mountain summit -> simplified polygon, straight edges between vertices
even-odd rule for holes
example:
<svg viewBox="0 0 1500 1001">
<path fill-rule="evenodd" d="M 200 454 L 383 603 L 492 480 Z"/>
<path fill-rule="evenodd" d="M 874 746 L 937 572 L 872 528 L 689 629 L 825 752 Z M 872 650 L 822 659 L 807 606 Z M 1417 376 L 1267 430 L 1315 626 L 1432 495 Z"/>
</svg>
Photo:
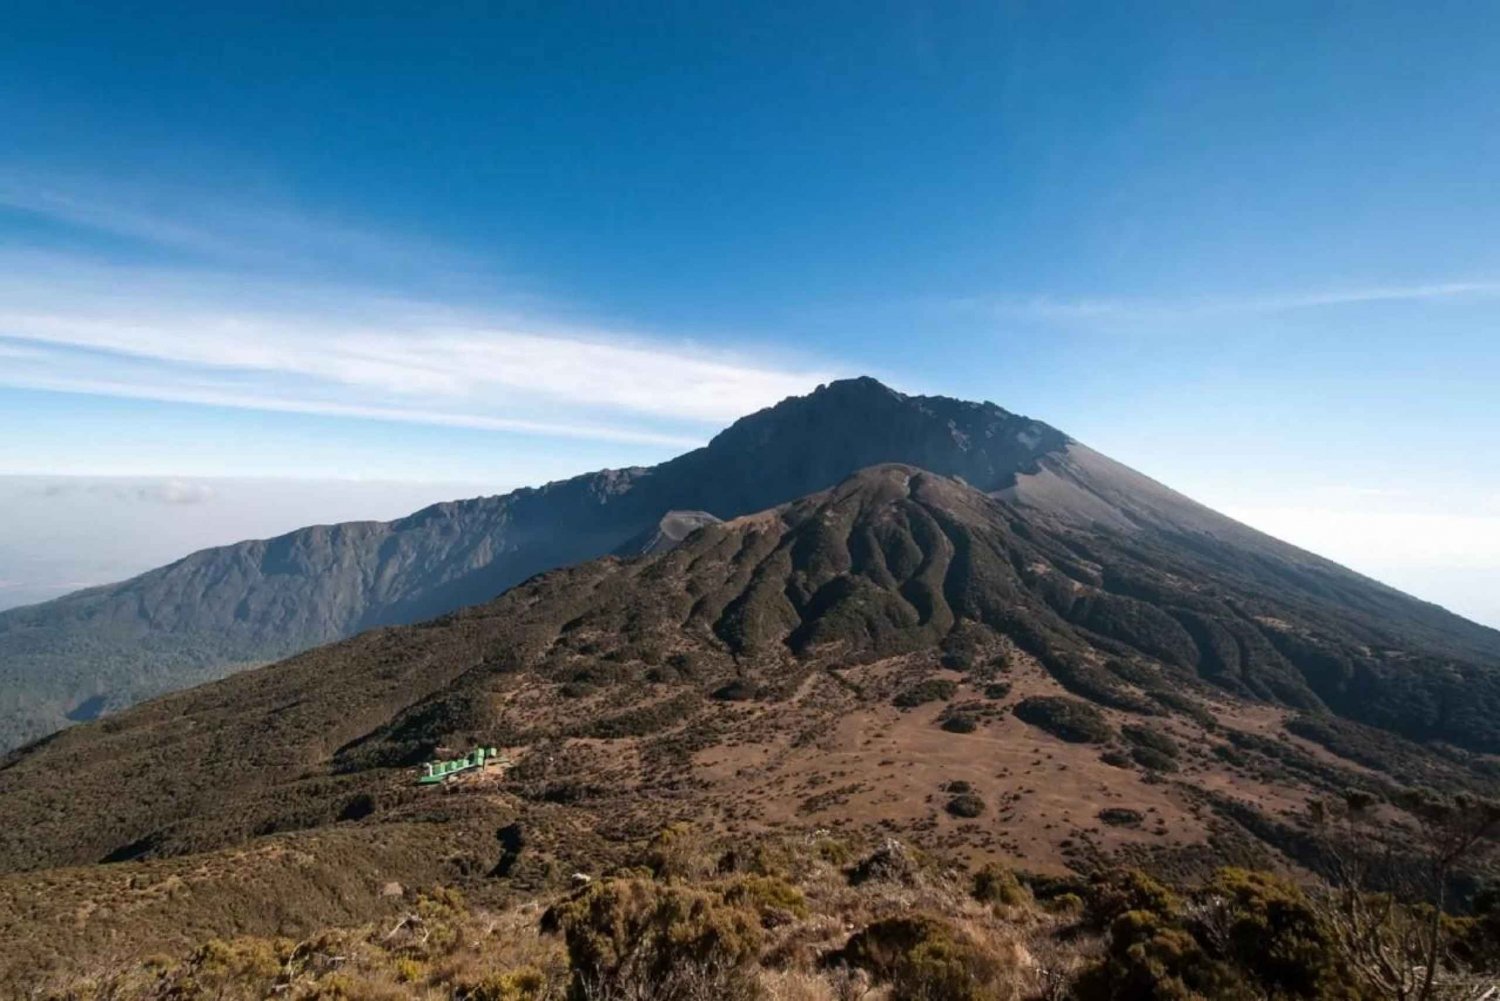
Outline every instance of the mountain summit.
<svg viewBox="0 0 1500 1001">
<path fill-rule="evenodd" d="M 1298 581 L 1438 648 L 1467 656 L 1500 652 L 1500 635 L 1390 590 L 1229 520 L 1080 444 L 1054 428 L 992 404 L 902 394 L 868 377 L 837 381 L 740 419 L 698 449 L 654 467 L 606 470 L 503 495 L 437 504 L 389 523 L 361 522 L 306 528 L 280 537 L 205 550 L 127 581 L 0 613 L 0 748 L 12 746 L 86 717 L 376 627 L 414 622 L 490 599 L 539 572 L 611 554 L 658 548 L 687 511 L 699 523 L 744 516 L 829 487 L 858 470 L 881 463 L 902 463 L 960 481 L 1062 524 L 1103 527 L 1148 539 L 1181 538 L 1224 559 L 1261 565 L 1269 579 Z"/>
</svg>

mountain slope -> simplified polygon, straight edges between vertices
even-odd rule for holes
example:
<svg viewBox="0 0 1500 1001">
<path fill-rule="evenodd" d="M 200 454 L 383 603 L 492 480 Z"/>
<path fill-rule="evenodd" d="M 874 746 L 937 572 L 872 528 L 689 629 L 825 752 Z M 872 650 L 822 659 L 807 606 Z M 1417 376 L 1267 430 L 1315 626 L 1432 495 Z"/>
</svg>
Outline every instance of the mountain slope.
<svg viewBox="0 0 1500 1001">
<path fill-rule="evenodd" d="M 1018 473 L 1036 469 L 1037 457 L 1067 446 L 1065 435 L 993 405 L 901 395 L 869 379 L 840 381 L 740 420 L 702 448 L 652 468 L 607 470 L 500 496 L 434 505 L 398 521 L 310 527 L 281 537 L 206 550 L 131 580 L 0 613 L 0 750 L 80 719 L 377 626 L 412 622 L 490 598 L 536 572 L 605 555 L 653 531 L 667 511 L 700 511 L 727 519 L 827 487 L 862 466 L 885 461 L 909 461 L 994 490 L 1010 485 Z"/>
<path fill-rule="evenodd" d="M 1109 530 L 1136 540 L 1148 559 L 1171 559 L 1186 549 L 1245 579 L 1245 587 L 1279 589 L 1351 621 L 1345 641 L 1380 648 L 1415 642 L 1437 655 L 1469 660 L 1500 656 L 1500 635 L 1238 524 L 1036 422 L 992 405 L 899 394 L 867 378 L 832 383 L 738 421 L 705 447 L 655 467 L 605 471 L 506 495 L 436 505 L 394 522 L 311 527 L 276 539 L 207 550 L 121 584 L 86 591 L 44 604 L 0 613 L 0 749 L 67 723 L 377 626 L 414 622 L 491 598 L 535 573 L 605 555 L 647 552 L 709 518 L 735 518 L 829 486 L 856 470 L 880 462 L 905 462 L 1001 495 L 1021 509 L 1078 531 Z M 1322 670 L 1329 699 L 1353 706 L 1375 667 L 1338 657 Z M 1258 657 L 1256 650 L 1231 655 L 1224 637 L 1199 637 L 1216 648 L 1227 678 Z M 1441 735 L 1455 709 L 1422 702 L 1420 736 Z M 1308 664 L 1322 655 L 1284 637 L 1280 657 Z"/>
<path fill-rule="evenodd" d="M 1112 858 L 1176 871 L 1234 860 L 1316 862 L 1292 817 L 1310 796 L 1414 784 L 1494 790 L 1489 759 L 1458 749 L 1432 750 L 1341 716 L 1424 699 L 1445 707 L 1448 739 L 1490 747 L 1500 661 L 1458 661 L 1412 640 L 1373 646 L 1366 614 L 1309 598 L 1307 586 L 1270 588 L 1243 553 L 1049 515 L 917 468 L 881 464 L 789 505 L 699 528 L 672 548 L 542 573 L 486 603 L 418 625 L 381 629 L 59 732 L 0 761 L 0 983 L 32 969 L 43 950 L 63 968 L 227 932 L 297 933 L 311 920 L 363 920 L 388 911 L 382 887 L 450 882 L 486 893 L 524 892 L 575 870 L 599 872 L 665 825 L 683 819 L 727 835 L 832 829 L 870 841 L 894 834 L 931 850 L 1052 871 Z M 437 788 L 413 785 L 414 764 L 478 743 L 506 747 L 511 767 Z M 962 781 L 979 818 L 945 809 L 946 791 Z M 1348 678 L 1325 669 L 1340 657 L 1357 668 Z"/>
<path fill-rule="evenodd" d="M 885 703 L 904 671 L 923 678 L 943 663 L 979 684 L 1019 665 L 1031 665 L 1037 683 L 1126 714 L 1156 719 L 1173 710 L 1172 691 L 1193 699 L 1230 697 L 1324 715 L 1331 708 L 1419 737 L 1430 721 L 1452 742 L 1500 750 L 1491 718 L 1500 704 L 1500 662 L 1459 663 L 1412 644 L 1372 647 L 1362 619 L 1273 590 L 1210 553 L 1169 552 L 1108 530 L 1078 531 L 986 496 L 954 480 L 904 466 L 880 466 L 783 508 L 702 529 L 673 550 L 627 562 L 611 558 L 539 576 L 492 602 L 415 627 L 379 630 L 78 727 L 11 756 L 0 768 L 0 866 L 22 868 L 222 847 L 254 834 L 336 820 L 355 795 L 401 779 L 392 771 L 472 741 L 512 746 L 673 733 L 700 747 L 718 743 L 715 706 L 740 700 L 793 701 L 826 670 L 851 671 L 884 661 L 895 675 L 855 685 L 835 700 L 856 708 Z M 1437 721 L 1380 718 L 1418 696 L 1441 708 Z M 663 751 L 653 784 L 680 773 L 680 753 Z M 1358 666 L 1349 676 L 1333 673 L 1335 662 Z"/>
<path fill-rule="evenodd" d="M 779 508 L 700 528 L 675 547 L 630 560 L 611 557 L 537 576 L 492 601 L 415 626 L 380 629 L 64 731 L 0 761 L 0 891 L 1 962 L 26 962 L 35 939 L 130 951 L 210 928 L 269 933 L 282 917 L 245 915 L 235 902 L 266 897 L 265 881 L 323 900 L 335 884 L 340 915 L 376 914 L 384 882 L 439 879 L 505 886 L 598 866 L 669 822 L 686 819 L 725 833 L 833 828 L 1054 870 L 1110 856 L 1171 868 L 1234 859 L 1305 858 L 1306 840 L 1287 819 L 1312 795 L 1413 784 L 1494 790 L 1488 758 L 1451 748 L 1435 751 L 1351 720 L 1426 700 L 1442 717 L 1386 720 L 1401 733 L 1439 724 L 1448 740 L 1494 750 L 1500 660 L 1459 661 L 1412 641 L 1374 636 L 1364 613 L 1310 597 L 1310 586 L 1271 588 L 1242 554 L 1057 518 L 914 467 L 882 465 Z M 478 744 L 506 747 L 511 768 L 435 789 L 412 784 L 416 763 Z M 961 780 L 984 807 L 979 821 L 944 811 L 942 790 Z M 188 877 L 200 896 L 181 901 L 133 889 L 176 885 Z M 1152 822 L 1097 823 L 1105 809 Z"/>
</svg>

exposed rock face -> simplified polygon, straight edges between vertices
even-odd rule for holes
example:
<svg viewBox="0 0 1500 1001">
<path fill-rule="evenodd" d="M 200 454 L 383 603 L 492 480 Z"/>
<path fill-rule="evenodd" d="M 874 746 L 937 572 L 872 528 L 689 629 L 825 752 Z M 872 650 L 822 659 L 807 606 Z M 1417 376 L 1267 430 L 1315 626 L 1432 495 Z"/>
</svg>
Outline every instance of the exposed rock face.
<svg viewBox="0 0 1500 1001">
<path fill-rule="evenodd" d="M 705 526 L 722 523 L 720 519 L 704 511 L 674 511 L 666 513 L 659 522 L 644 533 L 629 540 L 615 550 L 615 555 L 626 557 L 641 556 L 668 550 L 679 544 L 693 532 Z"/>
</svg>

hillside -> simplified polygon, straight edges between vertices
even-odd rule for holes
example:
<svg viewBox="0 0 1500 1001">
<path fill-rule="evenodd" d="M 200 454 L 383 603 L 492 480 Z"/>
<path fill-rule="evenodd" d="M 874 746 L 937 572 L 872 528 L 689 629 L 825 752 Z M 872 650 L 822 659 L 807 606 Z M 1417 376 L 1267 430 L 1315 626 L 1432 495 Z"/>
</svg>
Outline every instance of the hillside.
<svg viewBox="0 0 1500 1001">
<path fill-rule="evenodd" d="M 537 576 L 493 601 L 412 627 L 382 629 L 76 727 L 9 756 L 0 772 L 0 918 L 12 977 L 42 939 L 58 964 L 191 940 L 202 931 L 266 934 L 381 913 L 384 883 L 458 882 L 486 894 L 522 894 L 623 860 L 648 836 L 675 821 L 746 836 L 825 829 L 868 841 L 892 835 L 955 859 L 996 860 L 1057 873 L 1119 859 L 1182 875 L 1231 859 L 1286 867 L 1318 864 L 1300 817 L 1310 796 L 1411 785 L 1493 791 L 1498 660 L 1461 657 L 1390 629 L 1371 608 L 1387 595 L 1315 560 L 1302 576 L 1223 544 L 1060 519 L 911 466 L 879 465 L 788 505 L 699 529 L 676 546 L 633 559 L 608 558 Z M 512 766 L 437 790 L 412 785 L 415 764 L 479 744 L 504 747 Z"/>
<path fill-rule="evenodd" d="M 859 467 L 897 460 L 963 478 L 984 489 L 1002 489 L 1069 442 L 1059 431 L 993 405 L 899 394 L 867 378 L 832 384 L 737 421 L 704 447 L 652 468 L 607 470 L 497 496 L 434 505 L 398 521 L 309 527 L 280 537 L 206 550 L 131 580 L 0 613 L 0 750 L 159 693 L 176 690 L 378 626 L 413 622 L 489 599 L 535 573 L 648 543 L 669 511 L 732 518 L 830 486 Z"/>
<path fill-rule="evenodd" d="M 0 750 L 130 704 L 380 626 L 414 622 L 492 598 L 538 572 L 603 556 L 644 552 L 712 518 L 732 519 L 828 487 L 858 469 L 882 462 L 906 462 L 1004 496 L 1019 507 L 1083 529 L 1105 525 L 1150 547 L 1194 547 L 1205 557 L 1274 588 L 1287 583 L 1356 617 L 1371 636 L 1387 635 L 1463 659 L 1500 657 L 1500 634 L 1428 605 L 1238 524 L 1089 449 L 1049 426 L 988 404 L 900 394 L 868 378 L 836 382 L 737 421 L 705 447 L 652 468 L 609 470 L 501 496 L 439 504 L 393 522 L 310 527 L 275 539 L 210 549 L 128 581 L 0 614 Z M 1415 709 L 1432 723 L 1423 733 L 1440 731 L 1447 708 L 1424 704 Z M 1328 670 L 1353 676 L 1364 669 L 1342 661 Z"/>
</svg>

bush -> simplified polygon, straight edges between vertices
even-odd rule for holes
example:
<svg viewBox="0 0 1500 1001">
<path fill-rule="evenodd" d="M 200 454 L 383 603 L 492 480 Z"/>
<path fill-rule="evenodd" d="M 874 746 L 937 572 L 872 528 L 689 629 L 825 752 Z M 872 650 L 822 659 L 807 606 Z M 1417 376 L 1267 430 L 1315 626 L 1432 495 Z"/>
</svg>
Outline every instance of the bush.
<svg viewBox="0 0 1500 1001">
<path fill-rule="evenodd" d="M 690 989 L 702 989 L 715 998 L 751 998 L 757 993 L 746 969 L 759 954 L 762 925 L 753 910 L 728 904 L 718 894 L 636 879 L 599 883 L 555 907 L 548 922 L 563 932 L 572 968 L 575 996 L 645 996 L 669 1001 L 688 998 Z"/>
<path fill-rule="evenodd" d="M 872 976 L 891 985 L 891 1001 L 982 1001 L 1001 996 L 1006 965 L 950 923 L 935 916 L 921 914 L 888 918 L 871 924 L 852 937 L 842 953 L 848 965 L 867 970 Z"/>
<path fill-rule="evenodd" d="M 1009 696 L 1012 686 L 1010 682 L 996 682 L 987 685 L 984 690 L 984 694 L 987 699 L 994 700 L 1002 700 Z"/>
<path fill-rule="evenodd" d="M 1096 880 L 1089 896 L 1088 917 L 1095 926 L 1109 929 L 1106 955 L 1083 974 L 1074 988 L 1079 1001 L 1112 1001 L 1127 998 L 1149 1001 L 1182 1001 L 1189 998 L 1240 999 L 1263 998 L 1298 998 L 1339 1001 L 1361 997 L 1334 940 L 1298 887 L 1269 873 L 1226 869 L 1193 893 L 1187 902 L 1138 872 L 1123 873 Z"/>
<path fill-rule="evenodd" d="M 748 875 L 731 882 L 723 891 L 724 900 L 731 905 L 748 908 L 756 913 L 764 927 L 787 923 L 790 919 L 805 919 L 809 913 L 804 894 L 799 888 L 777 876 Z"/>
<path fill-rule="evenodd" d="M 1103 715 L 1096 707 L 1080 700 L 1063 696 L 1033 696 L 1020 701 L 1013 711 L 1018 718 L 1063 740 L 1075 743 L 1105 743 L 1113 739 L 1114 734 Z"/>
<path fill-rule="evenodd" d="M 736 678 L 715 690 L 712 694 L 712 698 L 721 701 L 746 701 L 754 699 L 758 694 L 756 685 L 748 679 L 742 678 Z"/>
<path fill-rule="evenodd" d="M 1150 911 L 1132 910 L 1121 914 L 1110 926 L 1107 955 L 1083 974 L 1074 990 L 1080 1001 L 1111 1001 L 1128 998 L 1132 1001 L 1186 1001 L 1209 997 L 1218 1001 L 1251 1001 L 1257 996 L 1228 966 L 1209 957 L 1191 934 L 1174 924 L 1170 918 Z"/>
<path fill-rule="evenodd" d="M 971 716 L 959 713 L 949 716 L 942 721 L 941 726 L 943 730 L 951 733 L 966 734 L 973 733 L 978 727 L 977 721 Z"/>
<path fill-rule="evenodd" d="M 975 873 L 971 894 L 977 900 L 984 903 L 1019 906 L 1028 902 L 1032 897 L 1011 870 L 990 862 Z"/>
<path fill-rule="evenodd" d="M 1136 724 L 1130 724 L 1121 728 L 1122 735 L 1135 746 L 1150 748 L 1172 758 L 1178 757 L 1180 752 L 1176 743 L 1170 736 L 1148 727 Z"/>
<path fill-rule="evenodd" d="M 1195 927 L 1220 944 L 1225 956 L 1241 969 L 1251 972 L 1268 996 L 1327 998 L 1346 996 L 1342 987 L 1353 979 L 1341 964 L 1335 939 L 1299 887 L 1272 874 L 1233 868 L 1221 870 L 1195 896 L 1199 912 Z"/>
<path fill-rule="evenodd" d="M 528 968 L 488 976 L 462 991 L 463 1001 L 541 1001 L 549 995 L 549 983 L 545 974 L 533 968 Z"/>
<path fill-rule="evenodd" d="M 1088 916 L 1092 925 L 1101 930 L 1107 928 L 1124 913 L 1135 910 L 1167 915 L 1176 914 L 1180 908 L 1180 899 L 1163 885 L 1138 870 L 1123 870 L 1098 876 L 1091 881 L 1086 892 Z"/>
<path fill-rule="evenodd" d="M 692 825 L 685 823 L 675 823 L 659 831 L 648 846 L 643 864 L 658 878 L 670 881 L 692 879 L 703 876 L 712 866 L 704 840 Z"/>
<path fill-rule="evenodd" d="M 956 694 L 958 685 L 954 681 L 934 678 L 925 680 L 909 687 L 896 695 L 892 703 L 899 708 L 912 708 L 935 701 L 948 701 Z"/>
<path fill-rule="evenodd" d="M 1212 729 L 1217 727 L 1217 718 L 1197 700 L 1170 690 L 1162 689 L 1151 689 L 1147 694 L 1156 701 L 1166 707 L 1187 716 L 1206 728 Z"/>
<path fill-rule="evenodd" d="M 1127 808 L 1106 808 L 1098 812 L 1097 816 L 1100 821 L 1111 826 L 1122 826 L 1133 827 L 1138 826 L 1144 821 L 1144 815 L 1139 811 Z"/>
<path fill-rule="evenodd" d="M 953 796 L 946 805 L 947 810 L 952 816 L 968 819 L 976 818 L 984 812 L 985 804 L 982 798 L 975 793 L 969 792 Z"/>
<path fill-rule="evenodd" d="M 913 885 L 918 881 L 920 867 L 911 850 L 895 839 L 888 839 L 872 853 L 851 867 L 846 873 L 850 884 L 857 886 L 871 881 L 892 882 Z"/>
<path fill-rule="evenodd" d="M 1154 772 L 1175 772 L 1178 768 L 1177 761 L 1171 756 L 1151 747 L 1136 746 L 1131 751 L 1131 757 L 1143 767 Z"/>
</svg>

